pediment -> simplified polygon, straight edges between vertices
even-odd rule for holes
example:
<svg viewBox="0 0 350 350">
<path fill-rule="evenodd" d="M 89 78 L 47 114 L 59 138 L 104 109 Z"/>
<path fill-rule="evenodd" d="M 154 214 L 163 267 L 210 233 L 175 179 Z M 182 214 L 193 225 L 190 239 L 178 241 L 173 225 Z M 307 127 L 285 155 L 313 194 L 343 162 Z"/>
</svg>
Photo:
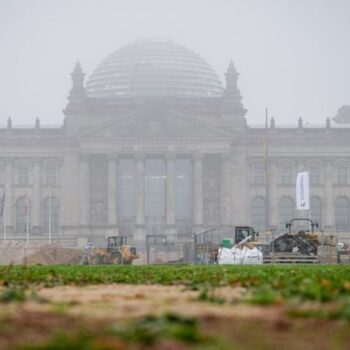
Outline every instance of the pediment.
<svg viewBox="0 0 350 350">
<path fill-rule="evenodd" d="M 123 118 L 114 119 L 84 133 L 83 136 L 90 137 L 121 138 L 204 138 L 213 138 L 228 137 L 232 136 L 232 132 L 222 127 L 209 123 L 198 118 L 167 110 L 155 111 L 146 114 L 137 112 L 133 114 L 122 117 Z"/>
</svg>

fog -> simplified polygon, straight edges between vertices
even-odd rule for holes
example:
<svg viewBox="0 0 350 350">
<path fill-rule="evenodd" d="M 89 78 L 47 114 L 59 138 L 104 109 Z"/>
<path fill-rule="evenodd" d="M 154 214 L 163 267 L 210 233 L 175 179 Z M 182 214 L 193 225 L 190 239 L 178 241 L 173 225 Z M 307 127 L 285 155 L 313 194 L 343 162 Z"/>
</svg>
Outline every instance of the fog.
<svg viewBox="0 0 350 350">
<path fill-rule="evenodd" d="M 61 124 L 63 119 L 62 109 L 66 106 L 68 93 L 71 85 L 70 73 L 79 58 L 88 77 L 100 61 L 114 50 L 139 38 L 152 37 L 168 38 L 197 52 L 214 68 L 222 80 L 229 61 L 232 57 L 240 74 L 239 83 L 247 113 L 248 123 L 263 123 L 264 111 L 266 105 L 279 124 L 296 123 L 300 115 L 308 123 L 324 123 L 327 116 L 333 117 L 341 105 L 350 103 L 350 51 L 349 44 L 350 22 L 350 2 L 346 0 L 309 0 L 303 1 L 281 0 L 179 0 L 175 1 L 157 0 L 131 0 L 127 1 L 109 0 L 98 1 L 94 0 L 0 0 L 0 124 L 4 125 L 9 115 L 13 118 L 14 125 L 33 124 L 36 117 L 40 118 L 43 124 Z"/>
</svg>

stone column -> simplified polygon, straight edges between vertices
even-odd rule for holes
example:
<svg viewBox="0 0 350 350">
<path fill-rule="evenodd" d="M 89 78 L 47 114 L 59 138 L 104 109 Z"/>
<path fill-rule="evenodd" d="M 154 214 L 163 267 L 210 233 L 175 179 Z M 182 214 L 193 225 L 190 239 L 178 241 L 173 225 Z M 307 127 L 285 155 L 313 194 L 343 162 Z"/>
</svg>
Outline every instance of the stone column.
<svg viewBox="0 0 350 350">
<path fill-rule="evenodd" d="M 138 154 L 136 157 L 136 215 L 136 227 L 134 240 L 144 240 L 145 232 L 145 212 L 144 203 L 145 181 L 145 172 L 144 168 L 145 158 L 144 154 Z"/>
<path fill-rule="evenodd" d="M 324 219 L 324 228 L 327 232 L 327 230 L 331 230 L 335 228 L 335 220 L 334 213 L 335 209 L 334 207 L 333 188 L 333 165 L 330 160 L 326 160 L 325 171 L 325 191 L 324 202 L 322 208 L 322 212 Z"/>
<path fill-rule="evenodd" d="M 276 161 L 272 160 L 270 160 L 269 169 L 269 203 L 269 223 L 271 227 L 278 227 L 279 223 L 279 219 L 278 196 L 277 186 L 278 182 L 278 174 L 279 176 L 278 167 Z"/>
<path fill-rule="evenodd" d="M 227 226 L 232 224 L 232 190 L 231 186 L 232 172 L 232 157 L 230 153 L 226 154 L 222 154 L 221 159 L 221 210 L 220 208 L 221 216 L 221 224 Z"/>
<path fill-rule="evenodd" d="M 166 156 L 166 176 L 167 174 L 166 183 L 166 233 L 171 234 L 176 233 L 175 218 L 175 161 L 176 157 L 175 154 L 169 153 Z"/>
<path fill-rule="evenodd" d="M 248 185 L 248 179 L 247 175 L 249 172 L 244 154 L 241 150 L 237 150 L 233 158 L 233 165 L 234 169 L 231 181 L 234 195 L 234 199 L 232 203 L 232 207 L 233 223 L 234 226 L 244 225 L 246 223 L 251 221 L 248 215 L 248 209 L 249 201 L 247 201 Z"/>
<path fill-rule="evenodd" d="M 80 157 L 80 225 L 83 226 L 83 230 L 87 230 L 90 231 L 90 183 L 89 160 L 89 154 L 81 154 Z"/>
<path fill-rule="evenodd" d="M 5 217 L 7 234 L 8 233 L 14 232 L 15 225 L 14 221 L 15 215 L 15 206 L 13 200 L 13 180 L 14 176 L 13 165 L 14 161 L 13 158 L 7 158 L 6 160 L 5 177 Z"/>
<path fill-rule="evenodd" d="M 194 191 L 193 196 L 194 194 L 193 207 L 193 214 L 194 230 L 198 232 L 202 229 L 203 223 L 203 154 L 198 153 L 193 155 L 193 187 Z"/>
<path fill-rule="evenodd" d="M 111 234 L 117 234 L 117 187 L 117 158 L 115 154 L 110 154 L 108 158 L 108 225 L 110 226 Z"/>
<path fill-rule="evenodd" d="M 32 209 L 32 229 L 33 233 L 38 233 L 42 230 L 41 217 L 41 170 L 40 159 L 35 159 L 33 163 L 33 186 Z"/>
</svg>

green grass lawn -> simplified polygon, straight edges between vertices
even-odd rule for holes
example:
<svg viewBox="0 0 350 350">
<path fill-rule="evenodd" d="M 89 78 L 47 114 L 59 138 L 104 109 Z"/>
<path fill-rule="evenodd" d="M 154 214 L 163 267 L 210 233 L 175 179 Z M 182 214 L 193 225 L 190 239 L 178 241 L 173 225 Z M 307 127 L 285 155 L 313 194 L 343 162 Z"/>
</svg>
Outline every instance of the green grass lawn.
<svg viewBox="0 0 350 350">
<path fill-rule="evenodd" d="M 71 284 L 77 285 L 119 283 L 138 284 L 161 284 L 165 285 L 182 284 L 189 288 L 199 289 L 204 288 L 215 288 L 221 286 L 239 286 L 251 291 L 249 302 L 262 304 L 278 302 L 282 300 L 313 300 L 321 302 L 344 300 L 350 299 L 350 266 L 342 265 L 321 265 L 255 266 L 193 266 L 189 265 L 181 266 L 106 266 L 0 266 L 0 283 L 10 288 L 19 288 L 24 289 L 42 286 L 46 287 Z"/>
<path fill-rule="evenodd" d="M 172 349 L 266 349 L 284 347 L 288 349 L 311 349 L 346 348 L 350 338 L 350 265 L 321 265 L 203 266 L 182 265 L 176 266 L 127 266 L 106 265 L 102 266 L 0 266 L 0 347 L 30 350 L 77 349 L 162 349 L 165 343 Z M 113 283 L 176 285 L 184 286 L 176 289 L 180 293 L 188 293 L 196 296 L 185 302 L 192 307 L 193 316 L 187 316 L 181 308 L 166 314 L 169 301 L 159 300 L 163 314 L 154 312 L 135 318 L 110 319 L 114 315 L 118 315 L 120 298 L 116 303 L 106 299 L 85 302 L 57 301 L 41 296 L 41 287 L 51 287 L 68 285 L 79 286 L 76 290 L 83 294 L 88 289 L 81 286 Z M 241 297 L 234 300 L 218 294 L 220 287 L 239 288 Z M 254 309 L 263 310 L 262 318 L 240 316 L 237 307 L 249 312 Z M 151 302 L 141 292 L 135 299 L 138 307 Z M 106 313 L 106 320 L 93 316 L 97 307 Z M 228 318 L 217 312 L 230 308 L 236 311 Z M 314 338 L 310 337 L 312 327 L 323 329 Z M 279 315 L 276 319 L 265 318 L 265 311 L 269 315 Z M 33 339 L 33 333 L 39 340 L 34 342 L 25 339 Z M 58 292 L 64 296 L 65 291 L 58 288 Z M 86 317 L 78 317 L 80 310 Z M 55 288 L 44 291 L 55 292 Z M 220 291 L 233 291 L 226 288 Z M 201 315 L 204 309 L 208 314 Z M 210 313 L 212 309 L 216 310 L 214 314 Z"/>
</svg>

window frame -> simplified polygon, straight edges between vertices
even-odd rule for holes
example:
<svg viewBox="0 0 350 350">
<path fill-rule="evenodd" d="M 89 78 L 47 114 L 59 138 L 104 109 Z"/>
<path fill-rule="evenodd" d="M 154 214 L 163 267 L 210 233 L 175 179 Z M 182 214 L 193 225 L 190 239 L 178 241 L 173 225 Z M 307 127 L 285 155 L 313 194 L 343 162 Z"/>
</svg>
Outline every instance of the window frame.
<svg viewBox="0 0 350 350">
<path fill-rule="evenodd" d="M 291 185 L 292 183 L 292 169 L 290 166 L 284 165 L 280 167 L 281 183 L 283 185 Z M 284 171 L 287 170 L 286 172 Z"/>
<path fill-rule="evenodd" d="M 21 187 L 27 187 L 29 184 L 29 166 L 25 165 L 19 165 L 17 170 L 18 176 L 17 181 L 18 179 L 18 185 Z M 23 170 L 25 173 L 24 175 L 22 172 Z"/>
</svg>

